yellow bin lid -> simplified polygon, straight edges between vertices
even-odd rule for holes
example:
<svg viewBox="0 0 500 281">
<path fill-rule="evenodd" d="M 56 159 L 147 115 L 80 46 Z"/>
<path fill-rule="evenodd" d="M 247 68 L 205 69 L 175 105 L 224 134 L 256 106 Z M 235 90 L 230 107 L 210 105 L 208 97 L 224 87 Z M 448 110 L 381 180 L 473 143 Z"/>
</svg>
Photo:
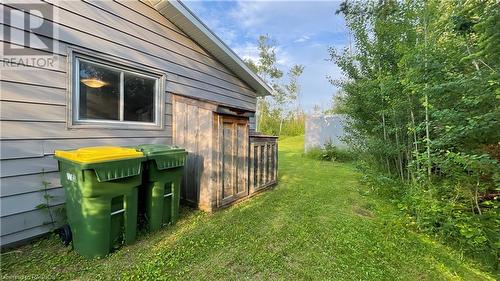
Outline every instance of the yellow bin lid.
<svg viewBox="0 0 500 281">
<path fill-rule="evenodd" d="M 95 147 L 87 147 L 81 148 L 74 150 L 55 150 L 55 156 L 57 157 L 66 159 L 71 161 L 89 164 L 90 163 L 110 161 L 131 158 L 143 157 L 145 155 L 143 153 L 133 148 L 129 148 L 113 146 L 97 146 Z"/>
</svg>

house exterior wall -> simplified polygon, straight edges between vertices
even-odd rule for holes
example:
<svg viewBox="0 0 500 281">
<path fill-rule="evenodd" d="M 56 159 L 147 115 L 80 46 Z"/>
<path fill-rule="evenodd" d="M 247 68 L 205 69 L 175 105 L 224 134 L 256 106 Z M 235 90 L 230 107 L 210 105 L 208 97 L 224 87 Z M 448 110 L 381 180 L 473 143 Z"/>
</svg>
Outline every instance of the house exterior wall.
<svg viewBox="0 0 500 281">
<path fill-rule="evenodd" d="M 55 149 L 69 149 L 83 146 L 106 145 L 134 145 L 142 143 L 172 144 L 172 94 L 204 100 L 231 107 L 255 111 L 256 93 L 246 84 L 153 8 L 139 1 L 48 1 L 56 17 L 46 27 L 57 30 L 57 68 L 27 67 L 17 70 L 3 70 L 0 77 L 0 115 L 1 175 L 0 204 L 1 229 L 0 245 L 3 246 L 47 232 L 51 229 L 50 216 L 46 209 L 38 209 L 37 205 L 45 203 L 43 186 L 52 197 L 50 204 L 56 207 L 64 205 L 64 194 L 58 178 L 57 161 L 52 158 Z M 73 47 L 150 68 L 166 75 L 164 98 L 164 128 L 160 130 L 81 128 L 68 129 L 67 118 L 68 107 L 67 102 L 70 93 L 69 52 Z M 4 28 L 14 31 L 9 41 L 2 40 L 1 44 L 22 45 L 26 30 L 14 23 L 2 22 Z M 0 14 L 17 9 L 12 4 L 0 4 Z M 33 33 L 52 41 L 44 28 Z"/>
</svg>

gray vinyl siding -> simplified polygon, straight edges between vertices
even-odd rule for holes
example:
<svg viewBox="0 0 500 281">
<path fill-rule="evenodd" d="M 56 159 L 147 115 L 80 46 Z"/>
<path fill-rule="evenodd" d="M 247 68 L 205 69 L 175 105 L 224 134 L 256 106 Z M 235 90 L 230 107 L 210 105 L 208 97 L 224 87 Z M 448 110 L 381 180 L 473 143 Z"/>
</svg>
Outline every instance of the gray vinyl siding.
<svg viewBox="0 0 500 281">
<path fill-rule="evenodd" d="M 172 108 L 171 95 L 175 94 L 213 102 L 227 106 L 254 111 L 256 102 L 256 92 L 168 20 L 151 7 L 139 1 L 56 1 L 50 0 L 57 16 L 48 28 L 56 27 L 58 31 L 57 69 L 31 67 L 18 70 L 3 70 L 0 77 L 0 115 L 1 175 L 0 202 L 1 231 L 0 245 L 6 245 L 42 234 L 50 230 L 52 226 L 48 224 L 50 217 L 47 211 L 35 208 L 44 201 L 42 189 L 45 183 L 49 194 L 54 197 L 51 202 L 55 209 L 64 205 L 64 193 L 59 181 L 56 162 L 53 158 L 54 150 L 99 145 L 133 145 L 143 143 L 172 144 Z M 68 68 L 68 49 L 76 47 L 153 69 L 166 74 L 164 120 L 164 130 L 90 129 L 67 129 Z M 24 33 L 21 26 L 7 26 L 22 32 L 16 32 L 9 42 L 5 42 L 2 35 L 2 44 L 22 45 Z M 40 30 L 35 35 L 48 37 L 48 30 Z M 6 4 L 1 4 L 0 11 L 14 8 Z M 33 46 L 34 50 L 44 53 Z"/>
</svg>

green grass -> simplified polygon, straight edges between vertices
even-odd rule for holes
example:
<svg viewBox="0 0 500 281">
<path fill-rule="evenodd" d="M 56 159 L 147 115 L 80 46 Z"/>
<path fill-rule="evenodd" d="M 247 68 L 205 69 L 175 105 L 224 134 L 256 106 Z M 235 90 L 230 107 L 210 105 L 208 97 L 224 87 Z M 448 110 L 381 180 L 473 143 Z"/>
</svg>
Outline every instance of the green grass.
<svg viewBox="0 0 500 281">
<path fill-rule="evenodd" d="M 430 238 L 410 231 L 402 222 L 401 215 L 388 204 L 378 199 L 364 196 L 363 187 L 359 181 L 360 176 L 351 165 L 317 161 L 302 156 L 302 137 L 291 137 L 280 141 L 280 183 L 273 189 L 235 206 L 213 214 L 184 209 L 178 224 L 155 233 L 141 236 L 136 244 L 123 248 L 102 260 L 85 260 L 69 249 L 61 246 L 55 237 L 40 240 L 2 255 L 1 265 L 2 277 L 19 276 L 82 280 L 113 279 L 215 280 L 270 279 L 295 280 L 299 279 L 360 280 L 494 280 L 493 276 L 481 270 L 480 266 L 467 260 L 451 249 L 436 242 Z"/>
</svg>

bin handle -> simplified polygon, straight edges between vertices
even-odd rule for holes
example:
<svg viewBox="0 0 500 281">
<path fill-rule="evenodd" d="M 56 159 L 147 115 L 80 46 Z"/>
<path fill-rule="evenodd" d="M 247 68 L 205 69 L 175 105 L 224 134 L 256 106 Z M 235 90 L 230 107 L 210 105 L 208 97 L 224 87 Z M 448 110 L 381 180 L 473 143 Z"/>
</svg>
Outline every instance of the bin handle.
<svg viewBox="0 0 500 281">
<path fill-rule="evenodd" d="M 111 213 L 111 216 L 113 216 L 124 212 L 125 210 L 126 209 L 122 209 L 115 211 Z"/>
<path fill-rule="evenodd" d="M 167 193 L 169 194 L 164 194 L 164 198 L 170 196 L 174 195 L 172 194 L 174 193 Z"/>
</svg>

